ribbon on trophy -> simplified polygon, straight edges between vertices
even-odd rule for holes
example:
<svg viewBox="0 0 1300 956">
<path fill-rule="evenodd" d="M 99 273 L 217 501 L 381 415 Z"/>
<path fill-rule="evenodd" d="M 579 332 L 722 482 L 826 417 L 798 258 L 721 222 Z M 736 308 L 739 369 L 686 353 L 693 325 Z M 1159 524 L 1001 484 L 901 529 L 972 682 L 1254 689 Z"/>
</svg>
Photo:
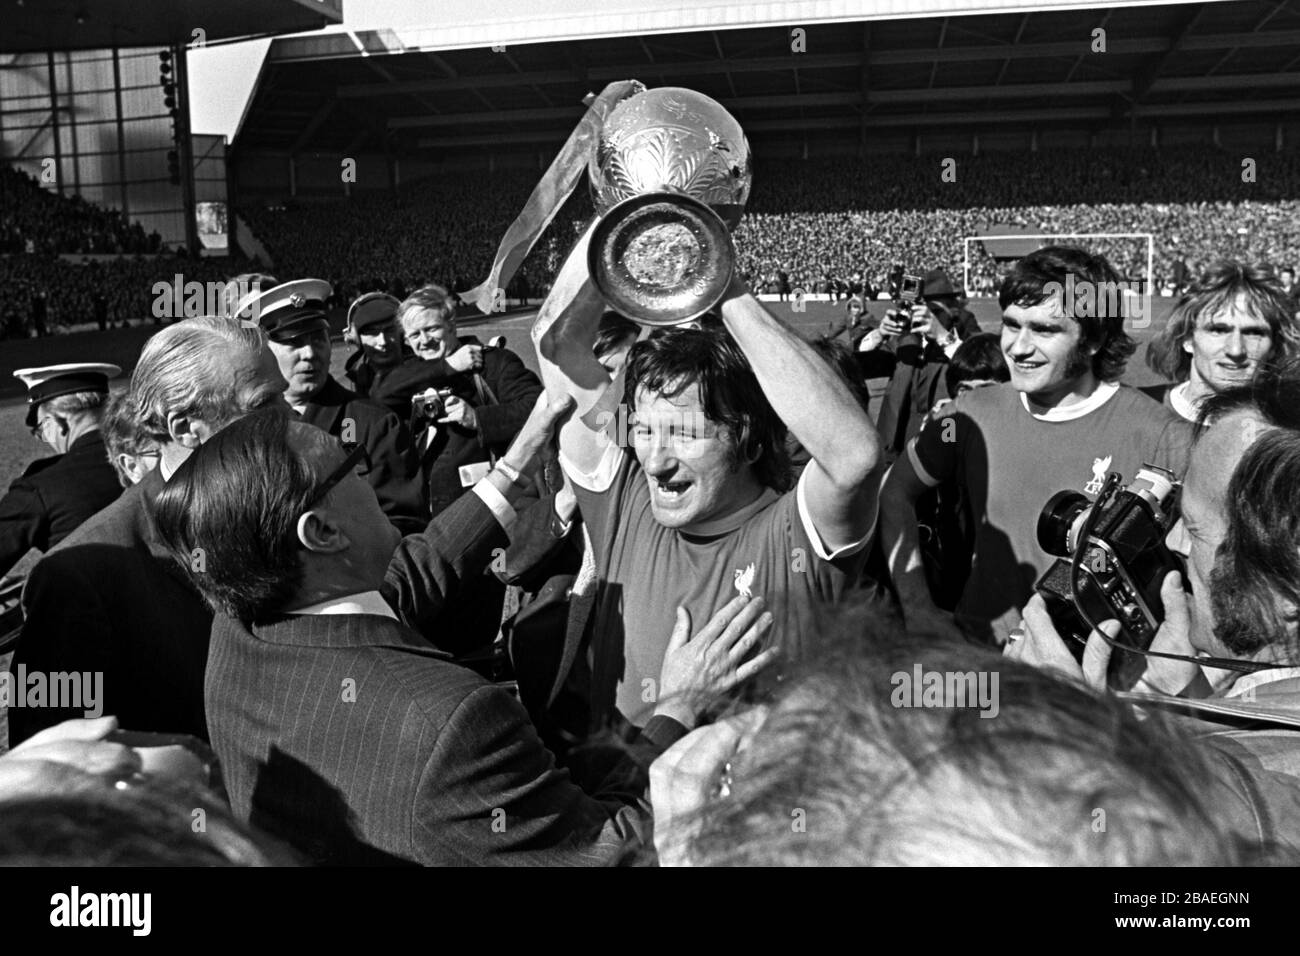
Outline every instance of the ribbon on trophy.
<svg viewBox="0 0 1300 956">
<path fill-rule="evenodd" d="M 502 238 L 489 274 L 484 282 L 459 295 L 463 301 L 474 304 L 485 314 L 493 311 L 498 289 L 503 289 L 513 278 L 520 265 L 578 184 L 609 114 L 622 100 L 645 90 L 644 85 L 635 79 L 609 83 L 599 95 L 583 98 L 587 108 L 582 118 L 528 199 L 523 209 Z"/>
</svg>

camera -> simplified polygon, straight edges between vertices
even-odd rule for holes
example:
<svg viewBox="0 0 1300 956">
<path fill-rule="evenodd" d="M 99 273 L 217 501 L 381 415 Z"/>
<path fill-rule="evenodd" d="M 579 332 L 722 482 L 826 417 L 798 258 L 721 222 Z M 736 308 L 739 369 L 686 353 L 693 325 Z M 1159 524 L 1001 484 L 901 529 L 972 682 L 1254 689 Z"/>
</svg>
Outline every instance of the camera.
<svg viewBox="0 0 1300 956">
<path fill-rule="evenodd" d="M 913 307 L 921 301 L 922 277 L 906 273 L 902 264 L 895 264 L 888 277 L 888 293 L 896 308 L 903 313 L 902 321 L 910 326 L 905 331 L 915 332 L 924 322 L 918 322 L 910 319 L 910 313 Z"/>
<path fill-rule="evenodd" d="M 446 401 L 453 393 L 450 388 L 430 389 L 413 396 L 411 400 L 414 414 L 431 419 L 441 418 L 445 414 Z"/>
<path fill-rule="evenodd" d="M 888 291 L 889 297 L 899 309 L 909 310 L 920 301 L 923 282 L 922 277 L 906 273 L 902 264 L 896 264 L 888 277 Z"/>
<path fill-rule="evenodd" d="M 1121 476 L 1115 472 L 1107 476 L 1093 503 L 1084 494 L 1070 490 L 1057 493 L 1047 502 L 1039 516 L 1036 530 L 1039 547 L 1058 558 L 1034 586 L 1043 597 L 1054 624 L 1077 659 L 1082 659 L 1084 647 L 1093 625 L 1112 618 L 1120 622 L 1108 674 L 1111 686 L 1122 691 L 1133 686 L 1146 667 L 1144 655 L 1165 615 L 1160 593 L 1163 580 L 1170 571 L 1182 569 L 1178 559 L 1163 542 L 1175 519 L 1179 483 L 1169 470 L 1145 463 L 1131 484 L 1120 490 Z"/>
</svg>

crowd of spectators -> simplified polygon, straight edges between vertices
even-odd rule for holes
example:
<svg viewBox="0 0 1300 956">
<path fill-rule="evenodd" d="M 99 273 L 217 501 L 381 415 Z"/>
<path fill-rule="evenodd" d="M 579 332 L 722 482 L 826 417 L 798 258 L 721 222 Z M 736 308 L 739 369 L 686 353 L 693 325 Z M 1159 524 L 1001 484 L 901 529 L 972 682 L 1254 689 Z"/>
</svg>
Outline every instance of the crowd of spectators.
<svg viewBox="0 0 1300 956">
<path fill-rule="evenodd" d="M 0 253 L 69 254 L 130 254 L 159 252 L 162 238 L 156 233 L 146 234 L 140 223 L 128 221 L 119 210 L 105 208 L 85 201 L 79 196 L 63 196 L 43 188 L 39 182 L 21 170 L 6 166 L 0 169 Z"/>
<path fill-rule="evenodd" d="M 222 281 L 244 268 L 242 262 L 230 258 L 194 259 L 177 256 L 140 256 L 72 261 L 53 255 L 0 255 L 0 285 L 6 292 L 0 299 L 0 337 L 24 337 L 62 332 L 79 325 L 95 325 L 102 316 L 105 327 L 152 322 L 159 324 L 179 316 L 167 314 L 164 302 L 155 315 L 156 283 L 174 284 L 179 273 L 184 283 Z"/>
<path fill-rule="evenodd" d="M 395 196 L 359 196 L 353 199 L 248 205 L 240 213 L 283 274 L 320 276 L 329 280 L 344 303 L 364 292 L 384 291 L 403 299 L 408 292 L 431 282 L 461 292 L 485 279 L 501 236 L 522 207 L 538 178 L 537 172 L 509 170 L 491 174 L 465 174 L 416 182 Z M 590 213 L 590 204 L 581 193 L 572 200 L 529 257 L 508 292 L 512 298 L 536 296 L 553 274 L 560 254 L 571 240 L 564 225 Z"/>
<path fill-rule="evenodd" d="M 1180 260 L 1192 273 L 1218 255 L 1269 263 L 1290 262 L 1300 250 L 1300 157 L 1286 152 L 1261 156 L 1244 182 L 1241 158 L 1219 150 L 1054 150 L 955 157 L 954 180 L 944 181 L 941 156 L 757 162 L 752 197 L 735 238 L 744 272 L 767 283 L 785 272 L 789 288 L 847 290 L 855 272 L 880 289 L 894 262 L 919 272 L 939 265 L 961 276 L 969 253 L 972 292 L 991 290 L 1003 265 L 973 243 L 968 251 L 962 239 L 1002 227 L 1047 234 L 1150 233 L 1154 236 L 1154 273 L 1158 285 L 1171 286 Z M 337 200 L 245 208 L 244 215 L 284 272 L 329 276 L 349 291 L 397 286 L 397 293 L 431 279 L 461 290 L 484 278 L 502 233 L 525 202 L 538 174 L 510 171 L 425 181 L 392 198 Z M 533 296 L 548 288 L 560 255 L 573 238 L 573 224 L 591 214 L 590 200 L 579 190 L 526 262 L 521 274 Z M 1091 241 L 1128 278 L 1143 278 L 1147 269 L 1147 241 L 1135 238 Z"/>
<path fill-rule="evenodd" d="M 750 204 L 735 237 L 742 271 L 757 290 L 850 293 L 883 289 L 895 263 L 916 274 L 941 266 L 978 295 L 993 290 L 1006 264 L 963 238 L 1005 229 L 1063 237 L 1103 233 L 1152 234 L 1156 291 L 1170 292 L 1218 256 L 1282 267 L 1300 258 L 1300 153 L 1261 154 L 1247 171 L 1241 157 L 1214 148 L 1176 150 L 1054 150 L 957 156 L 946 180 L 942 155 L 757 161 Z M 485 279 L 501 236 L 522 207 L 539 175 L 533 170 L 507 170 L 424 179 L 393 195 L 246 204 L 240 214 L 267 250 L 279 274 L 322 277 L 332 282 L 338 306 L 369 290 L 402 297 L 430 281 L 461 292 Z M 37 335 L 34 300 L 45 292 L 48 328 L 96 321 L 96 296 L 106 296 L 108 323 L 150 318 L 154 283 L 171 280 L 178 270 L 201 282 L 246 270 L 243 262 L 206 263 L 140 258 L 87 266 L 57 257 L 71 253 L 146 253 L 158 251 L 157 239 L 112 211 L 51 194 L 22 172 L 0 169 L 0 279 L 12 293 L 0 301 L 0 335 Z M 507 289 L 509 299 L 538 299 L 549 289 L 560 259 L 593 206 L 581 187 L 558 215 Z M 1088 239 L 1129 280 L 1143 279 L 1148 269 L 1148 242 L 1143 238 Z"/>
</svg>

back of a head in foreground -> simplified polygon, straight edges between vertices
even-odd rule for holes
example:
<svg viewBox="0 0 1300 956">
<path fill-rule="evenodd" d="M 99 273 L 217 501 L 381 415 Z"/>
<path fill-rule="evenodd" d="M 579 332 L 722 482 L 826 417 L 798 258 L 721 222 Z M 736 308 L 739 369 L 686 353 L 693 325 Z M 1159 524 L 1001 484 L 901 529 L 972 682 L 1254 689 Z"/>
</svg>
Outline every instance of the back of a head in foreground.
<svg viewBox="0 0 1300 956">
<path fill-rule="evenodd" d="M 152 781 L 120 790 L 107 786 L 50 795 L 11 798 L 0 804 L 0 867 L 57 866 L 61 867 L 146 866 L 270 866 L 299 865 L 298 857 L 275 841 L 236 822 L 225 802 L 200 787 Z"/>
<path fill-rule="evenodd" d="M 708 805 L 689 857 L 698 865 L 1230 865 L 1254 861 L 1253 850 L 1229 835 L 1217 802 L 1220 784 L 1200 750 L 1157 719 L 1140 720 L 1125 703 L 971 645 L 880 634 L 856 634 L 853 642 L 831 648 L 788 683 L 752 742 L 733 762 L 731 794 Z M 966 706 L 953 694 L 940 701 L 926 688 L 966 686 Z"/>
</svg>

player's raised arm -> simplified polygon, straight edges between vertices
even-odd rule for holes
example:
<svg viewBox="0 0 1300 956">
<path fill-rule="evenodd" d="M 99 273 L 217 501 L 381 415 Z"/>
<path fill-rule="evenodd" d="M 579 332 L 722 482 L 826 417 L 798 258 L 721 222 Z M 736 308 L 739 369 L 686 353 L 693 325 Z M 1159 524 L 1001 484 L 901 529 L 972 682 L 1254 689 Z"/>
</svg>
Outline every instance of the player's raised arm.
<svg viewBox="0 0 1300 956">
<path fill-rule="evenodd" d="M 549 394 L 566 393 L 572 395 L 576 403 L 576 410 L 559 429 L 559 443 L 565 458 L 582 472 L 594 471 L 607 445 L 600 441 L 595 422 L 599 413 L 594 408 L 609 389 L 610 375 L 592 354 L 604 302 L 589 275 L 586 258 L 594 221 L 570 252 L 558 274 L 552 288 L 540 308 L 532 330 L 532 337 L 538 356 L 542 380 Z"/>
<path fill-rule="evenodd" d="M 809 344 L 758 302 L 741 279 L 735 277 L 721 307 L 723 322 L 749 361 L 763 391 L 775 412 L 813 457 L 803 478 L 806 505 L 823 544 L 831 551 L 858 542 L 870 531 L 876 516 L 877 473 L 882 461 L 878 432 L 846 386 Z"/>
</svg>

